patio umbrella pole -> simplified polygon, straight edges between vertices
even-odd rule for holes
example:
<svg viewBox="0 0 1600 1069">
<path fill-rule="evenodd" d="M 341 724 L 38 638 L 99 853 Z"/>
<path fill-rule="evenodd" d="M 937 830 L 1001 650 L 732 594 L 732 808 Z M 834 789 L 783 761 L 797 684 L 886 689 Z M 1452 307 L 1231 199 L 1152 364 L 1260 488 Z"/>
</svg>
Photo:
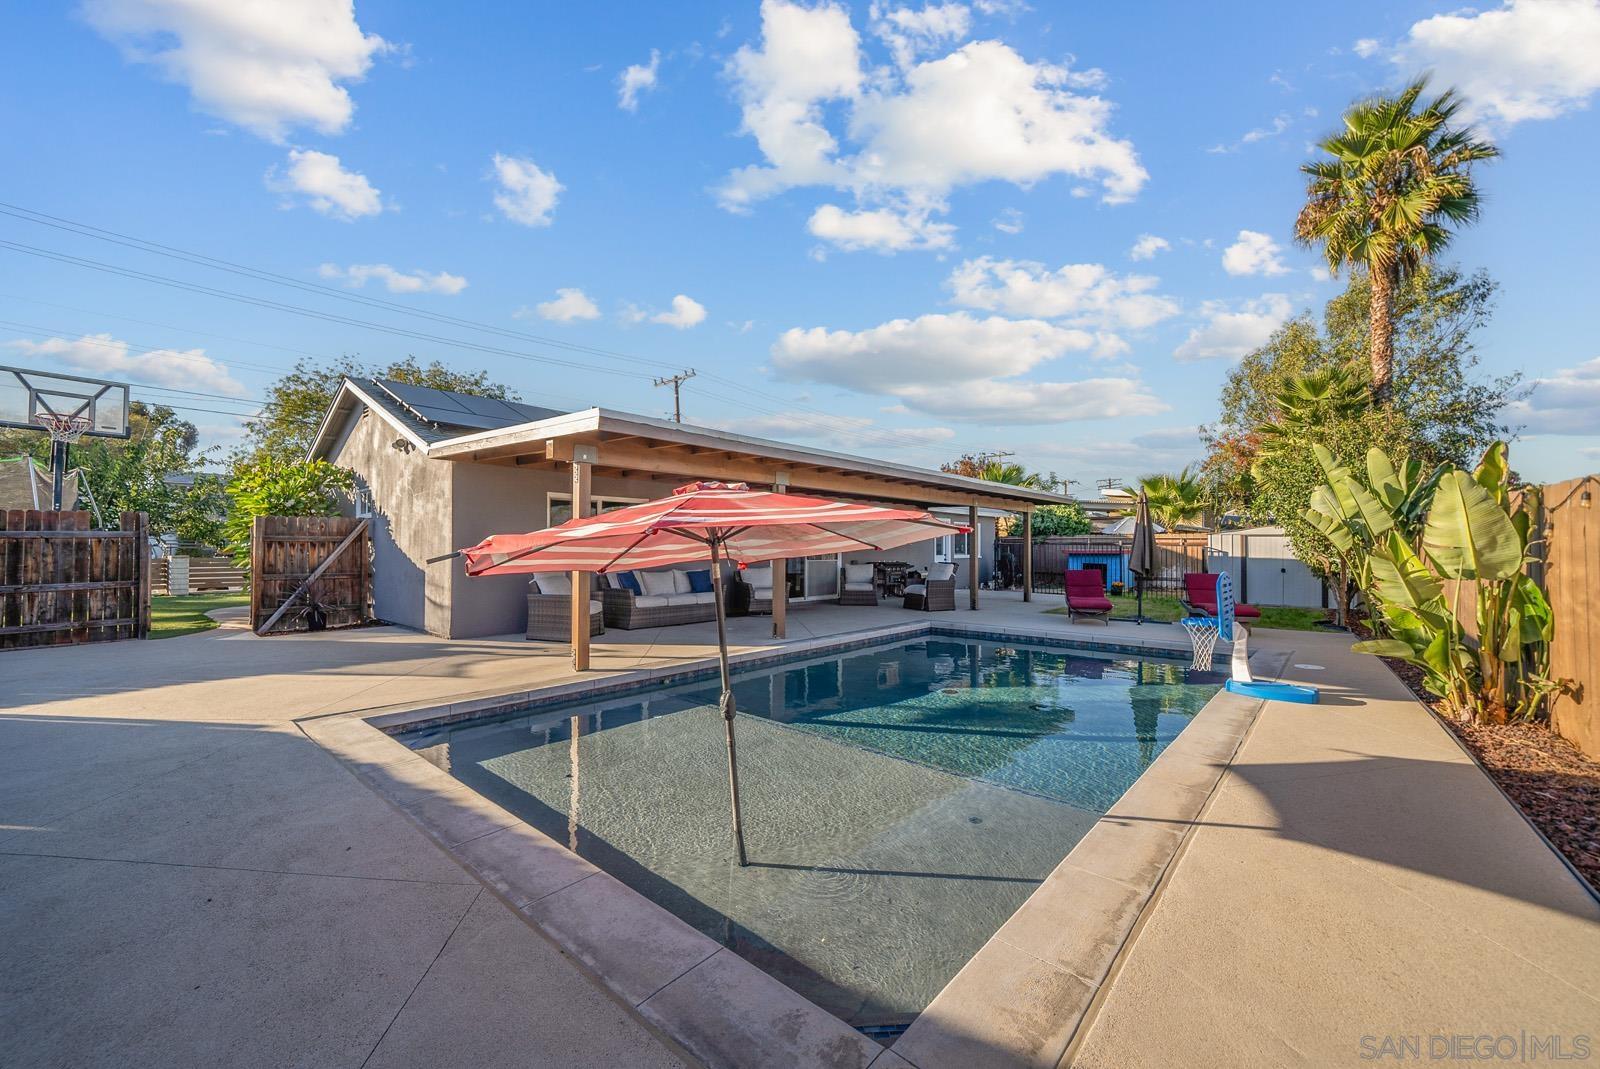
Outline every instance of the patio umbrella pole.
<svg viewBox="0 0 1600 1069">
<path fill-rule="evenodd" d="M 743 867 L 748 864 L 743 833 L 734 730 L 735 702 L 731 687 L 725 620 L 722 577 L 719 558 L 720 538 L 713 533 L 707 540 L 709 546 L 719 648 L 721 683 L 720 709 L 724 719 L 728 761 L 733 836 L 738 864 Z"/>
</svg>

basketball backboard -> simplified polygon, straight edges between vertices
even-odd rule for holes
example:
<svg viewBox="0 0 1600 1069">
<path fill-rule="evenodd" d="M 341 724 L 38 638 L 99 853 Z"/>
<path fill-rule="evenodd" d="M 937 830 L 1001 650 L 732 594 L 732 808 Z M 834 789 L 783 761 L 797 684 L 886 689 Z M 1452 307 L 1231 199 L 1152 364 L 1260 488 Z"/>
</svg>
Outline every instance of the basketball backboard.
<svg viewBox="0 0 1600 1069">
<path fill-rule="evenodd" d="M 1219 639 L 1230 642 L 1235 640 L 1236 614 L 1235 608 L 1236 602 L 1231 575 L 1225 571 L 1218 575 L 1216 585 L 1216 601 Z"/>
<path fill-rule="evenodd" d="M 44 431 L 40 417 L 61 416 L 79 416 L 89 421 L 85 434 L 92 437 L 129 438 L 129 388 L 126 383 L 10 367 L 0 366 L 0 426 Z"/>
</svg>

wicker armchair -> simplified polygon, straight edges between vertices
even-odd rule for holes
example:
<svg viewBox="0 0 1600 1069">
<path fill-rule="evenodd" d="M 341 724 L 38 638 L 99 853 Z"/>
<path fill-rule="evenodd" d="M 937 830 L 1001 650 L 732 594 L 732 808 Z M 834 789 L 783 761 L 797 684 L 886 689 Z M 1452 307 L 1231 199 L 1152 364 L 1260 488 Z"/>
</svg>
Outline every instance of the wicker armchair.
<svg viewBox="0 0 1600 1069">
<path fill-rule="evenodd" d="M 551 594 L 529 593 L 527 597 L 528 604 L 527 639 L 562 642 L 571 639 L 571 594 Z M 605 634 L 605 629 L 601 601 L 591 600 L 589 604 L 590 636 Z"/>
<path fill-rule="evenodd" d="M 731 574 L 727 588 L 727 608 L 729 615 L 736 616 L 772 614 L 772 594 L 773 572 L 771 563 L 751 566 Z"/>
<path fill-rule="evenodd" d="M 955 576 L 959 565 L 951 563 L 933 564 L 929 569 L 929 577 L 920 582 L 909 584 L 905 587 L 903 608 L 921 611 L 954 611 L 956 607 L 955 598 Z M 939 575 L 943 570 L 948 570 L 948 576 Z"/>
<path fill-rule="evenodd" d="M 874 606 L 878 605 L 878 598 L 873 565 L 852 563 L 843 567 L 841 571 L 839 605 Z"/>
</svg>

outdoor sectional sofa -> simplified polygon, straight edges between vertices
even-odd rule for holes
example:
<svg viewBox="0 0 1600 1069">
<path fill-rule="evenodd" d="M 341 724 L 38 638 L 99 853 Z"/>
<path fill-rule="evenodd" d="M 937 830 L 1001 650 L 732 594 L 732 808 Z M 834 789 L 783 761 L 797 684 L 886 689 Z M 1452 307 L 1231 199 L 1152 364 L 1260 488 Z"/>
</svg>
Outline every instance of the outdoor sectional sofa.
<svg viewBox="0 0 1600 1069">
<path fill-rule="evenodd" d="M 715 605 L 709 569 L 663 568 L 659 569 L 609 573 L 604 576 L 601 593 L 605 626 L 626 630 L 670 626 L 715 620 Z"/>
</svg>

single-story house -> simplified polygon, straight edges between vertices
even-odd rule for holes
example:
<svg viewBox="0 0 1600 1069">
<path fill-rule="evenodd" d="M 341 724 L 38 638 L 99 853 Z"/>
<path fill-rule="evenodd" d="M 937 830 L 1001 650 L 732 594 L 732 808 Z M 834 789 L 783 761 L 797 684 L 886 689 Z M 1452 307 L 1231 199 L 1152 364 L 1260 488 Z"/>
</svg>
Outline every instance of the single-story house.
<svg viewBox="0 0 1600 1069">
<path fill-rule="evenodd" d="M 883 557 L 920 566 L 944 559 L 957 563 L 958 605 L 976 604 L 973 559 L 979 584 L 988 578 L 997 517 L 1021 512 L 1028 526 L 1035 506 L 1067 502 L 1063 495 L 600 408 L 570 412 L 375 379 L 347 378 L 341 385 L 317 432 L 309 454 L 353 471 L 358 485 L 353 512 L 372 519 L 374 613 L 383 620 L 454 639 L 520 631 L 526 618 L 527 580 L 516 576 L 468 578 L 458 560 L 427 564 L 428 560 L 477 543 L 490 534 L 538 529 L 570 519 L 574 492 L 588 499 L 591 512 L 661 497 L 687 481 L 723 480 L 822 496 L 914 505 L 976 528 L 974 538 L 944 538 L 879 554 L 861 553 L 785 562 L 788 601 L 837 598 L 840 565 Z"/>
</svg>

